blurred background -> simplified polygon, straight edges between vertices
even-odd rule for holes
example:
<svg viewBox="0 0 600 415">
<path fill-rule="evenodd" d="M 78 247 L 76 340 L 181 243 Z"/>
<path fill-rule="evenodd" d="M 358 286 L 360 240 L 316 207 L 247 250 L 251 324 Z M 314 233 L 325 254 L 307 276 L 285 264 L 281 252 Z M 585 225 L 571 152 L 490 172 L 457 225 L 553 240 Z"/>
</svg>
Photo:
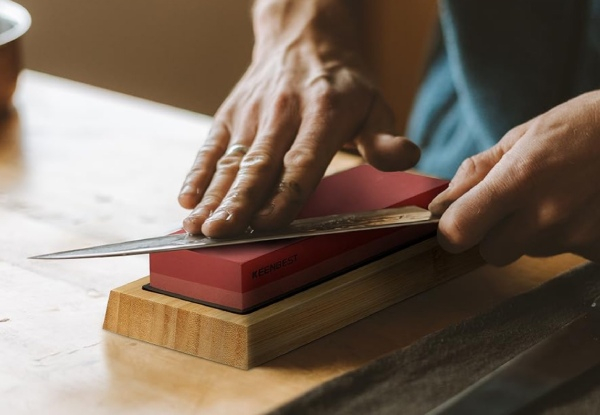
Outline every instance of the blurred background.
<svg viewBox="0 0 600 415">
<path fill-rule="evenodd" d="M 27 68 L 44 72 L 209 115 L 213 114 L 249 64 L 253 39 L 250 17 L 251 0 L 16 0 L 32 14 L 32 27 L 24 39 L 24 61 Z M 403 129 L 421 74 L 436 17 L 436 0 L 364 0 L 362 16 L 367 50 L 380 86 L 396 113 L 399 129 Z"/>
</svg>

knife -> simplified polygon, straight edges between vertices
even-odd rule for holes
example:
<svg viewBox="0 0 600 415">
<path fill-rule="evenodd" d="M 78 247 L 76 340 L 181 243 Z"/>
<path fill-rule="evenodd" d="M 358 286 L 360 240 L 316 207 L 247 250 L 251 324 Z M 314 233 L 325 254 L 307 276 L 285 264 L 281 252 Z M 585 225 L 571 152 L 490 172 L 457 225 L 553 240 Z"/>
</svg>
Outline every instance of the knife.
<svg viewBox="0 0 600 415">
<path fill-rule="evenodd" d="M 288 226 L 278 230 L 266 232 L 257 232 L 250 230 L 238 237 L 223 239 L 210 238 L 202 235 L 193 235 L 182 233 L 137 240 L 35 256 L 30 259 L 58 259 L 91 258 L 140 254 L 180 250 L 195 249 L 273 240 L 277 240 L 365 230 L 388 228 L 429 223 L 437 223 L 440 219 L 433 216 L 428 210 L 415 206 L 401 207 L 300 219 L 294 221 Z"/>
<path fill-rule="evenodd" d="M 588 311 L 550 336 L 515 357 L 455 396 L 427 413 L 426 415 L 466 415 L 471 414 L 504 415 L 513 414 L 600 363 L 600 296 L 593 301 Z"/>
</svg>

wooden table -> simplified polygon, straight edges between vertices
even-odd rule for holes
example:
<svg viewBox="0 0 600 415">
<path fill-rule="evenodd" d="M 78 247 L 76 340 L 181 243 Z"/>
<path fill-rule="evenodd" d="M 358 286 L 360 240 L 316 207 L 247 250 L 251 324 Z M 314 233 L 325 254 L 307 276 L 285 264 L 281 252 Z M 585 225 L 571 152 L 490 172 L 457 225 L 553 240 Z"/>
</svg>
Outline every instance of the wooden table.
<svg viewBox="0 0 600 415">
<path fill-rule="evenodd" d="M 0 124 L 0 408 L 3 413 L 135 413 L 222 414 L 263 412 L 287 401 L 325 381 L 412 342 L 429 333 L 486 310 L 501 301 L 540 284 L 582 260 L 569 254 L 548 259 L 523 259 L 504 269 L 485 267 L 390 308 L 250 371 L 243 371 L 109 333 L 101 329 L 109 290 L 148 274 L 147 256 L 47 262 L 26 259 L 32 255 L 84 246 L 163 234 L 178 227 L 186 212 L 175 203 L 178 189 L 210 124 L 211 118 L 33 72 L 22 74 L 15 102 L 18 112 Z M 359 162 L 354 157 L 339 156 L 332 167 L 340 170 Z"/>
</svg>

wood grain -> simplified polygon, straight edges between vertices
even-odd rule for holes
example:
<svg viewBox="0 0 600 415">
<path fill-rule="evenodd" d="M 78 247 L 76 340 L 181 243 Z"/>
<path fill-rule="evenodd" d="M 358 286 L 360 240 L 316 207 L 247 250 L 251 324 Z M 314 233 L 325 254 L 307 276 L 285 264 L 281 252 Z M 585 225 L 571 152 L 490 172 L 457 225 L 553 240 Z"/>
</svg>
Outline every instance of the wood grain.
<svg viewBox="0 0 600 415">
<path fill-rule="evenodd" d="M 434 239 L 428 239 L 297 294 L 248 314 L 241 315 L 142 290 L 149 278 L 141 279 L 111 291 L 104 324 L 106 330 L 210 360 L 243 369 L 248 369 L 264 363 L 370 315 L 400 301 L 474 269 L 483 264 L 476 249 L 460 255 L 450 255 L 441 250 Z"/>
<path fill-rule="evenodd" d="M 482 312 L 504 300 L 535 287 L 583 261 L 571 254 L 542 259 L 525 258 L 505 268 L 483 267 L 385 309 L 250 370 L 245 371 L 101 330 L 110 291 L 148 274 L 147 256 L 46 262 L 26 259 L 31 255 L 150 236 L 166 232 L 179 226 L 186 212 L 177 205 L 175 195 L 210 125 L 211 118 L 33 72 L 26 71 L 19 81 L 15 98 L 17 112 L 0 124 L 0 327 L 0 398 L 2 413 L 87 414 L 229 414 L 234 413 L 259 414 L 275 407 L 332 378 L 415 341 L 432 332 Z M 343 168 L 361 161 L 350 156 L 336 159 L 333 168 Z"/>
</svg>

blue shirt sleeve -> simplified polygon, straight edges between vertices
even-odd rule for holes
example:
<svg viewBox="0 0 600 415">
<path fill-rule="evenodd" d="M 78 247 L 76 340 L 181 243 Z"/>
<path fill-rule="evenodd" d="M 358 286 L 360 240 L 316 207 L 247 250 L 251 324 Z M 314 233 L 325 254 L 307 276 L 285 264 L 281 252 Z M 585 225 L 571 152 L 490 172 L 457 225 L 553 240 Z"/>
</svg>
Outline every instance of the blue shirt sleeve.
<svg viewBox="0 0 600 415">
<path fill-rule="evenodd" d="M 462 160 L 495 144 L 507 131 L 582 92 L 600 87 L 600 0 L 441 0 L 440 5 L 440 27 L 438 40 L 421 88 L 415 102 L 408 128 L 408 136 L 423 148 L 422 158 L 417 168 L 424 172 L 447 178 L 452 177 Z"/>
</svg>

